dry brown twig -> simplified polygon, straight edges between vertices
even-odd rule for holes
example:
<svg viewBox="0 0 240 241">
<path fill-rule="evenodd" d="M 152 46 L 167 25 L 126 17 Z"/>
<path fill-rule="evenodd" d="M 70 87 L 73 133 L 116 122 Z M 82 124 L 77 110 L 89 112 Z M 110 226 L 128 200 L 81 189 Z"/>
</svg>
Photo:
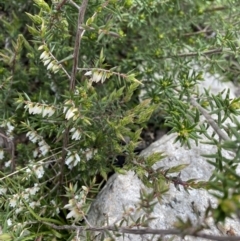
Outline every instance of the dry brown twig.
<svg viewBox="0 0 240 241">
<path fill-rule="evenodd" d="M 167 229 L 153 229 L 149 228 L 133 229 L 126 227 L 107 226 L 101 227 L 88 227 L 73 225 L 67 225 L 59 226 L 45 222 L 43 223 L 57 230 L 72 230 L 77 232 L 90 231 L 103 232 L 107 231 L 111 231 L 121 233 L 139 235 L 151 234 L 156 235 L 169 235 L 188 236 L 197 237 L 206 239 L 210 240 L 221 241 L 238 241 L 240 240 L 240 236 L 219 236 L 207 234 L 205 234 L 201 232 L 194 232 L 193 228 L 185 230 L 171 229 L 165 230 Z"/>
<path fill-rule="evenodd" d="M 81 26 L 83 23 L 86 9 L 88 4 L 88 0 L 83 0 L 83 1 L 80 8 L 79 9 L 78 18 L 77 31 L 75 39 L 75 44 L 73 54 L 73 64 L 70 82 L 69 87 L 70 91 L 72 91 L 72 93 L 75 89 L 76 80 L 76 76 L 79 59 L 80 46 L 82 35 L 84 34 L 84 30 Z M 69 140 L 69 129 L 67 128 L 64 133 L 62 150 L 62 154 L 60 172 L 61 172 L 60 179 L 60 184 L 62 184 L 63 183 L 64 169 L 65 160 L 67 152 L 67 147 Z"/>
<path fill-rule="evenodd" d="M 214 130 L 222 140 L 227 141 L 231 140 L 230 139 L 225 132 L 222 131 L 211 116 L 210 115 L 201 105 L 197 103 L 195 99 L 191 97 L 190 99 L 190 103 L 200 111 L 205 118 L 206 120 L 209 124 Z"/>
</svg>

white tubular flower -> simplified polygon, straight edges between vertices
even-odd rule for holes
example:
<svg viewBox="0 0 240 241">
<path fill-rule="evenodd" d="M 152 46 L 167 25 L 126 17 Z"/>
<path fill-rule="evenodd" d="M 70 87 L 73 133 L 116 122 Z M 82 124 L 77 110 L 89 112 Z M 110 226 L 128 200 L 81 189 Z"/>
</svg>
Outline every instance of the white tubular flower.
<svg viewBox="0 0 240 241">
<path fill-rule="evenodd" d="M 44 60 L 44 66 L 46 66 L 51 60 L 51 58 L 47 58 L 49 59 Z"/>
<path fill-rule="evenodd" d="M 11 219 L 7 219 L 7 224 L 8 226 L 12 226 L 12 222 Z"/>
<path fill-rule="evenodd" d="M 70 107 L 67 112 L 65 116 L 66 119 L 68 120 L 77 115 L 76 113 L 78 112 L 78 109 L 73 107 Z"/>
<path fill-rule="evenodd" d="M 47 68 L 47 70 L 51 69 L 54 65 L 53 62 L 50 62 Z"/>
<path fill-rule="evenodd" d="M 33 114 L 41 114 L 42 112 L 42 106 L 37 104 L 33 107 Z"/>
<path fill-rule="evenodd" d="M 57 73 L 58 72 L 60 68 L 59 65 L 55 65 L 52 67 L 52 71 L 55 73 Z"/>
<path fill-rule="evenodd" d="M 80 157 L 76 152 L 75 155 L 75 160 L 74 165 L 75 163 L 74 167 L 75 166 L 80 162 Z"/>
<path fill-rule="evenodd" d="M 4 157 L 4 152 L 1 148 L 0 150 L 0 159 L 1 161 Z"/>
<path fill-rule="evenodd" d="M 45 60 L 49 58 L 50 57 L 48 52 L 46 51 L 45 51 L 40 55 L 40 59 Z"/>
<path fill-rule="evenodd" d="M 55 109 L 52 107 L 48 107 L 48 116 L 50 117 L 55 113 Z"/>
<path fill-rule="evenodd" d="M 36 158 L 37 157 L 39 153 L 38 149 L 35 149 L 33 152 L 33 157 Z"/>
<path fill-rule="evenodd" d="M 87 76 L 91 76 L 92 75 L 92 71 L 88 71 L 83 75 Z"/>
<path fill-rule="evenodd" d="M 48 115 L 48 117 L 51 117 L 55 112 L 54 108 L 50 107 L 51 106 L 47 106 L 43 108 L 42 116 L 44 117 Z"/>
<path fill-rule="evenodd" d="M 7 130 L 10 134 L 14 129 L 14 125 L 13 127 L 10 122 L 7 122 Z"/>
<path fill-rule="evenodd" d="M 70 132 L 74 133 L 72 135 L 72 140 L 80 140 L 81 138 L 81 131 L 80 130 L 73 127 L 74 128 L 71 128 Z"/>
<path fill-rule="evenodd" d="M 68 219 L 73 217 L 74 218 L 76 219 L 74 220 L 80 220 L 82 218 L 82 214 L 80 210 L 79 206 L 76 200 L 74 199 L 70 199 L 69 202 L 69 204 L 65 205 L 64 208 L 65 208 L 69 210 L 70 210 L 70 211 L 66 217 Z"/>
<path fill-rule="evenodd" d="M 66 161 L 65 159 L 65 164 L 70 168 L 68 169 L 72 169 L 71 164 L 73 162 L 74 158 L 73 154 L 72 156 L 70 152 L 67 156 Z"/>
<path fill-rule="evenodd" d="M 42 155 L 44 156 L 49 152 L 50 148 L 50 146 L 43 140 L 42 140 L 37 144 L 39 145 L 39 149 Z"/>
<path fill-rule="evenodd" d="M 27 103 L 29 104 L 26 104 L 24 108 L 27 109 L 28 109 L 30 115 L 31 114 L 33 113 L 33 104 L 31 103 Z"/>
<path fill-rule="evenodd" d="M 85 152 L 86 159 L 88 162 L 91 158 L 92 159 L 93 156 L 97 153 L 97 149 L 93 149 L 89 150 L 91 149 L 86 149 Z"/>
<path fill-rule="evenodd" d="M 38 48 L 38 50 L 40 50 L 44 49 L 45 45 L 40 45 Z"/>
<path fill-rule="evenodd" d="M 98 71 L 96 71 L 93 73 L 92 80 L 92 81 L 97 83 L 101 80 L 102 76 L 102 73 Z"/>
<path fill-rule="evenodd" d="M 33 103 L 29 103 L 28 102 L 27 107 L 25 105 L 25 109 L 26 108 L 28 108 L 29 114 L 41 114 L 42 110 L 42 106 L 41 106 L 37 104 L 34 105 Z"/>
<path fill-rule="evenodd" d="M 29 137 L 29 140 L 34 143 L 36 143 L 39 138 L 36 132 L 32 131 L 28 131 L 30 132 L 27 132 L 26 136 Z"/>
<path fill-rule="evenodd" d="M 5 162 L 4 166 L 5 164 L 5 167 L 10 167 L 10 166 L 12 162 L 10 159 L 9 161 Z"/>
<path fill-rule="evenodd" d="M 46 106 L 45 108 L 43 108 L 42 116 L 45 117 L 47 114 L 48 116 L 48 111 Z"/>
<path fill-rule="evenodd" d="M 65 161 L 65 164 L 69 167 L 67 168 L 71 169 L 77 165 L 80 161 L 80 157 L 77 153 L 73 154 L 69 152 Z"/>
</svg>

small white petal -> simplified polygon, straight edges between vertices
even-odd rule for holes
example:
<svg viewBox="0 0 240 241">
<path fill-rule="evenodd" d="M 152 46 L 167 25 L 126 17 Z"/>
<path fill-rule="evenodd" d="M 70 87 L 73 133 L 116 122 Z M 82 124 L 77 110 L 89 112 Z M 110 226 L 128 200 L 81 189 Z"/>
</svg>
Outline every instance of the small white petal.
<svg viewBox="0 0 240 241">
<path fill-rule="evenodd" d="M 51 58 L 47 58 L 49 59 L 44 60 L 44 67 L 45 65 L 46 67 L 47 63 L 48 65 L 51 60 Z"/>
<path fill-rule="evenodd" d="M 47 68 L 47 70 L 51 69 L 54 65 L 52 61 L 51 64 L 50 62 Z"/>
<path fill-rule="evenodd" d="M 12 132 L 14 130 L 14 126 L 12 126 L 10 122 L 7 122 L 7 127 L 9 132 Z"/>
<path fill-rule="evenodd" d="M 38 50 L 42 50 L 43 49 L 45 45 L 40 45 L 38 49 Z"/>
<path fill-rule="evenodd" d="M 0 195 L 6 194 L 7 190 L 7 188 L 0 188 Z"/>
<path fill-rule="evenodd" d="M 88 76 L 92 75 L 92 71 L 88 71 L 83 75 Z"/>
<path fill-rule="evenodd" d="M 42 178 L 45 172 L 42 166 L 38 166 L 37 169 L 36 167 L 34 171 L 36 175 L 39 179 Z"/>
<path fill-rule="evenodd" d="M 45 117 L 48 113 L 47 107 L 43 108 L 42 116 Z"/>
<path fill-rule="evenodd" d="M 68 120 L 75 116 L 75 113 L 79 110 L 76 108 L 72 107 L 69 109 L 68 110 L 66 114 L 65 118 Z"/>
<path fill-rule="evenodd" d="M 1 161 L 4 157 L 4 152 L 1 148 L 0 153 L 0 159 Z"/>
<path fill-rule="evenodd" d="M 47 144 L 40 146 L 40 148 L 39 148 L 41 152 L 42 155 L 44 156 L 49 152 L 50 148 Z"/>
<path fill-rule="evenodd" d="M 72 140 L 80 140 L 81 138 L 81 134 L 80 130 L 76 130 L 72 136 Z"/>
<path fill-rule="evenodd" d="M 68 219 L 75 216 L 75 211 L 73 209 L 71 212 L 70 211 L 66 217 L 66 219 Z"/>
<path fill-rule="evenodd" d="M 35 159 L 38 155 L 38 149 L 35 149 L 33 152 L 33 156 Z"/>
<path fill-rule="evenodd" d="M 7 224 L 8 226 L 12 226 L 12 222 L 11 219 L 7 219 Z"/>
<path fill-rule="evenodd" d="M 75 157 L 76 161 L 79 162 L 80 162 L 80 157 L 76 152 Z"/>
<path fill-rule="evenodd" d="M 70 129 L 70 132 L 75 132 L 76 128 L 74 127 Z"/>
<path fill-rule="evenodd" d="M 50 117 L 55 113 L 55 109 L 51 107 L 47 107 L 48 109 L 48 116 Z"/>
<path fill-rule="evenodd" d="M 12 162 L 10 159 L 9 161 L 5 162 L 5 167 L 10 167 L 10 166 Z"/>
<path fill-rule="evenodd" d="M 40 55 L 40 59 L 44 59 L 42 60 L 49 58 L 49 53 L 45 51 Z"/>
<path fill-rule="evenodd" d="M 54 65 L 52 68 L 52 70 L 55 74 L 56 73 L 58 72 L 60 68 L 59 65 L 55 64 Z"/>
<path fill-rule="evenodd" d="M 37 104 L 32 108 L 32 113 L 35 114 L 41 114 L 42 113 L 42 109 L 43 107 Z"/>
<path fill-rule="evenodd" d="M 72 155 L 70 156 L 66 159 L 65 164 L 69 166 L 72 161 L 74 160 L 74 156 Z"/>
<path fill-rule="evenodd" d="M 97 71 L 93 73 L 92 81 L 97 83 L 101 80 L 102 76 L 102 73 Z"/>
</svg>

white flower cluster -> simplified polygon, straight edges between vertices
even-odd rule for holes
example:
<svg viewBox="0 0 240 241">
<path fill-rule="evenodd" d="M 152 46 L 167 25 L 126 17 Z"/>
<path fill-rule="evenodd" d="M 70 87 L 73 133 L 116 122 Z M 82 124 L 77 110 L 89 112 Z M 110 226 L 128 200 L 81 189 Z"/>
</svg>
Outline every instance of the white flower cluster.
<svg viewBox="0 0 240 241">
<path fill-rule="evenodd" d="M 35 196 L 35 195 L 40 189 L 38 186 L 38 184 L 35 184 L 34 187 L 30 188 L 27 188 L 26 190 L 19 194 L 15 194 L 11 197 L 13 198 L 9 198 L 9 203 L 10 207 L 14 208 L 17 207 L 16 212 L 16 214 L 20 213 L 22 210 L 24 205 L 22 201 L 23 200 L 28 203 L 31 208 L 35 208 L 36 206 L 40 206 L 40 202 L 39 200 L 36 202 L 31 200 L 31 196 Z"/>
<path fill-rule="evenodd" d="M 36 175 L 38 179 L 42 178 L 45 172 L 43 166 L 43 164 L 41 163 L 37 163 L 39 164 L 32 164 L 31 167 L 27 168 L 26 171 L 28 173 L 32 173 L 32 172 Z"/>
<path fill-rule="evenodd" d="M 91 149 L 87 148 L 83 153 L 85 155 L 86 159 L 86 161 L 88 161 L 93 158 L 94 155 L 97 154 L 98 150 L 96 149 Z"/>
<path fill-rule="evenodd" d="M 13 134 L 14 126 L 8 121 L 3 123 L 2 123 L 0 127 L 1 127 L 5 128 L 3 129 L 6 130 L 6 134 L 9 138 L 13 139 Z"/>
<path fill-rule="evenodd" d="M 107 78 L 109 78 L 111 75 L 111 73 L 104 72 L 99 70 L 92 70 L 94 71 L 89 71 L 85 73 L 85 76 L 90 76 L 90 82 L 94 82 L 97 83 L 101 81 L 102 84 Z"/>
<path fill-rule="evenodd" d="M 38 150 L 40 151 L 40 155 L 44 156 L 49 152 L 50 148 L 50 146 L 44 141 L 42 137 L 38 135 L 35 131 L 31 131 L 27 132 L 26 136 L 28 137 L 30 141 L 34 143 L 38 142 L 38 146 L 39 146 Z M 34 151 L 34 157 L 37 157 L 36 153 Z"/>
<path fill-rule="evenodd" d="M 45 52 L 44 50 L 40 56 L 40 58 L 43 62 L 44 66 L 48 65 L 47 68 L 47 70 L 52 70 L 53 73 L 57 73 L 59 71 L 60 67 L 57 62 L 54 58 L 55 57 L 51 56 L 49 51 L 45 50 Z M 37 49 L 40 50 L 48 48 L 45 46 L 47 45 L 42 45 Z"/>
<path fill-rule="evenodd" d="M 76 153 L 77 152 L 73 153 L 69 151 L 66 158 L 65 163 L 68 167 L 70 169 L 71 169 L 77 165 L 80 161 L 80 156 Z"/>
<path fill-rule="evenodd" d="M 86 198 L 88 191 L 87 187 L 83 186 L 82 187 L 83 190 L 79 193 L 81 194 L 76 196 L 72 199 L 70 199 L 68 204 L 63 207 L 71 211 L 66 216 L 67 219 L 72 218 L 74 218 L 76 222 L 77 221 L 81 220 L 84 214 L 84 210 L 83 212 L 82 208 L 86 201 Z"/>
<path fill-rule="evenodd" d="M 43 117 L 47 117 L 45 116 L 51 117 L 55 112 L 55 108 L 52 106 L 51 106 L 44 104 L 29 102 L 27 102 L 24 108 L 27 109 L 28 109 L 29 114 L 42 114 Z"/>
<path fill-rule="evenodd" d="M 66 100 L 63 110 L 64 115 L 65 113 L 65 119 L 69 120 L 69 119 L 73 118 L 73 120 L 76 120 L 80 115 L 78 108 L 76 108 L 73 102 L 74 101 L 69 100 L 67 102 Z"/>
</svg>

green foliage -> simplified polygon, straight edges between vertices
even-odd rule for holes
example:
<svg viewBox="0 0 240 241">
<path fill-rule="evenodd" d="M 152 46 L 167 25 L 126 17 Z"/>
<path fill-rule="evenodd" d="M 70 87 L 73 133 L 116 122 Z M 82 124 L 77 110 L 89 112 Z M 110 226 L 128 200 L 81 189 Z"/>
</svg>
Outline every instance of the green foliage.
<svg viewBox="0 0 240 241">
<path fill-rule="evenodd" d="M 0 112 L 0 168 L 0 225 L 2 230 L 0 240 L 77 240 L 76 234 L 70 230 L 57 230 L 53 225 L 64 225 L 70 223 L 88 225 L 86 216 L 90 206 L 100 189 L 101 185 L 113 171 L 123 173 L 127 170 L 134 170 L 147 187 L 154 188 L 152 193 L 141 192 L 140 204 L 144 209 L 145 215 L 132 223 L 136 226 L 147 226 L 152 219 L 151 214 L 157 198 L 159 203 L 168 190 L 170 182 L 178 189 L 181 185 L 186 191 L 190 188 L 199 188 L 212 189 L 219 202 L 217 209 L 210 209 L 216 221 L 224 221 L 226 217 L 239 212 L 239 176 L 237 169 L 240 154 L 239 145 L 239 98 L 232 98 L 227 90 L 215 96 L 206 91 L 202 95 L 196 89 L 196 85 L 203 80 L 203 73 L 207 72 L 220 74 L 224 80 L 231 80 L 237 84 L 239 80 L 239 3 L 233 0 L 197 1 L 128 0 L 124 1 L 89 1 L 84 16 L 82 1 L 38 0 L 30 1 L 21 0 L 17 1 L 0 1 L 0 29 L 0 71 L 1 75 L 0 92 L 1 105 Z M 146 158 L 136 156 L 134 149 L 138 146 L 142 130 L 154 115 L 164 119 L 164 125 L 170 129 L 170 133 L 177 133 L 177 141 L 191 149 L 191 139 L 197 144 L 201 141 L 200 134 L 205 135 L 209 140 L 208 144 L 217 146 L 216 153 L 207 157 L 215 169 L 210 182 L 204 182 L 193 179 L 183 182 L 180 177 L 181 172 L 188 164 L 183 164 L 170 168 L 163 167 L 156 170 L 152 166 L 165 157 L 163 153 L 158 153 Z M 218 132 L 213 132 L 211 136 L 207 131 L 212 124 L 201 108 L 205 109 L 219 128 L 228 134 L 229 139 L 224 140 Z M 177 227 L 181 230 L 191 228 L 192 222 L 179 220 Z M 123 168 L 116 167 L 116 158 L 123 153 L 126 159 Z M 225 157 L 224 150 L 230 151 L 234 154 L 231 160 Z M 223 124 L 230 119 L 235 126 Z M 193 104 L 192 98 L 196 99 L 197 104 Z M 203 123 L 201 118 L 208 119 Z M 198 232 L 203 227 L 197 227 Z"/>
</svg>

